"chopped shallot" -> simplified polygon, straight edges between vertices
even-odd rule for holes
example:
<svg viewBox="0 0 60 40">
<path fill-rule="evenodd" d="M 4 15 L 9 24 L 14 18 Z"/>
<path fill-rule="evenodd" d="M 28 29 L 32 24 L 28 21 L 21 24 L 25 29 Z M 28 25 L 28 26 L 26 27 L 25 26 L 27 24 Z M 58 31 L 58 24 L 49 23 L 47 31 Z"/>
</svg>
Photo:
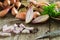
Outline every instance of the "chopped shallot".
<svg viewBox="0 0 60 40">
<path fill-rule="evenodd" d="M 25 29 L 30 30 L 34 30 L 34 27 L 25 27 Z"/>
<path fill-rule="evenodd" d="M 30 31 L 26 29 L 25 29 L 21 32 L 24 33 L 30 33 Z"/>
<path fill-rule="evenodd" d="M 0 32 L 0 35 L 3 35 L 3 37 L 5 33 L 9 36 L 11 34 L 8 34 L 12 32 L 16 34 L 23 33 L 32 33 L 37 30 L 33 30 L 36 28 L 32 27 L 25 27 L 25 24 L 24 26 L 21 22 L 21 24 L 17 24 L 11 25 L 10 26 L 6 25 L 3 26 L 2 31 L 4 33 L 1 34 Z"/>
<path fill-rule="evenodd" d="M 5 32 L 11 32 L 14 28 L 15 27 L 11 26 L 4 25 L 2 31 Z"/>
<path fill-rule="evenodd" d="M 23 28 L 25 28 L 25 25 L 21 23 L 19 26 Z"/>
<path fill-rule="evenodd" d="M 13 32 L 14 33 L 19 34 L 21 32 L 19 27 L 14 27 Z"/>
<path fill-rule="evenodd" d="M 0 36 L 11 36 L 11 33 L 0 32 Z"/>
</svg>

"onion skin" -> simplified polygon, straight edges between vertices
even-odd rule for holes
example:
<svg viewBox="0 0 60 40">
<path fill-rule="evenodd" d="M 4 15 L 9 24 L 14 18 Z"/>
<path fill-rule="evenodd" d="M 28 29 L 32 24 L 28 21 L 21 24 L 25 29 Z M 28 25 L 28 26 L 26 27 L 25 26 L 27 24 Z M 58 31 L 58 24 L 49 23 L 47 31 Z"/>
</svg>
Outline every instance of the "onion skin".
<svg viewBox="0 0 60 40">
<path fill-rule="evenodd" d="M 16 14 L 18 14 L 18 12 L 16 8 L 14 7 L 13 7 L 11 12 L 14 17 Z"/>
</svg>

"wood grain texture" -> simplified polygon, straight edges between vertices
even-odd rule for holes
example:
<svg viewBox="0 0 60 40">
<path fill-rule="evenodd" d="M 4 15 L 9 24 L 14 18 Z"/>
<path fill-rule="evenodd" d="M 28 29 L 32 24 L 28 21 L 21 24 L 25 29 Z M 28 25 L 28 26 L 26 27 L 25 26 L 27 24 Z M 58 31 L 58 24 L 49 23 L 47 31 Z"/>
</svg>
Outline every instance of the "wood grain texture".
<svg viewBox="0 0 60 40">
<path fill-rule="evenodd" d="M 33 34 L 22 34 L 19 36 L 19 40 L 35 40 L 36 37 L 41 35 L 47 31 L 48 29 L 49 31 L 49 26 L 48 28 L 49 24 L 48 23 L 44 24 L 40 24 L 32 25 L 33 24 L 27 26 L 37 27 L 39 30 L 37 33 Z M 49 37 L 48 39 L 44 39 L 44 40 L 49 40 Z M 43 39 L 42 39 L 42 40 L 43 40 Z"/>
<path fill-rule="evenodd" d="M 55 21 L 56 22 L 51 22 L 50 31 L 60 30 L 60 23 Z M 59 37 L 51 38 L 51 40 L 60 40 L 60 35 Z"/>
<path fill-rule="evenodd" d="M 6 38 L 0 37 L 0 40 L 35 40 L 36 37 L 41 35 L 47 31 L 49 30 L 52 31 L 56 30 L 60 30 L 60 23 L 56 22 L 50 22 L 50 25 L 49 22 L 47 22 L 43 24 L 25 24 L 24 21 L 19 21 L 21 20 L 17 21 L 14 21 L 10 22 L 8 21 L 12 20 L 16 18 L 14 17 L 10 14 L 7 14 L 9 15 L 5 15 L 7 16 L 3 18 L 0 18 L 0 30 L 4 24 L 6 24 L 10 25 L 16 23 L 22 23 L 26 26 L 31 27 L 36 27 L 40 30 L 36 33 L 34 34 L 25 34 L 13 35 L 10 37 L 4 37 Z M 43 40 L 60 40 L 60 37 L 55 37 L 57 38 L 53 38 L 49 39 L 50 38 L 44 39 L 40 39 Z M 53 0 L 49 0 L 51 1 Z M 50 30 L 49 28 L 50 26 Z M 45 1 L 46 0 L 44 0 L 44 1 Z"/>
<path fill-rule="evenodd" d="M 8 24 L 8 25 L 11 25 L 15 23 L 23 23 L 25 26 L 27 26 L 27 27 L 35 27 L 38 28 L 39 31 L 36 33 L 35 34 L 19 34 L 19 35 L 13 35 L 11 37 L 6 37 L 6 38 L 0 37 L 0 40 L 35 40 L 36 37 L 40 35 L 41 35 L 46 32 L 46 31 L 49 30 L 49 23 L 47 22 L 43 24 L 25 24 L 25 22 L 20 20 L 11 21 L 12 20 L 16 19 L 11 14 L 8 14 L 6 17 L 3 18 L 0 18 L 0 30 L 2 28 L 3 25 Z M 49 40 L 49 38 L 48 39 L 42 39 L 42 40 Z M 10 15 L 10 16 L 9 16 Z M 10 22 L 9 21 L 10 21 Z"/>
</svg>

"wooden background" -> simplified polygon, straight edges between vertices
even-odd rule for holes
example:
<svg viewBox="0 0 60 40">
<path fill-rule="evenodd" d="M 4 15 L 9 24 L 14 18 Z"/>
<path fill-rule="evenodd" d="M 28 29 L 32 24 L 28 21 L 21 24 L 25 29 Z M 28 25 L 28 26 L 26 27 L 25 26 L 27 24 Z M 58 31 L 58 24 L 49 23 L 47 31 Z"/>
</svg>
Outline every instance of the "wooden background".
<svg viewBox="0 0 60 40">
<path fill-rule="evenodd" d="M 34 25 L 34 23 L 33 26 L 32 25 L 32 24 L 25 24 L 24 21 L 16 21 L 18 20 L 10 22 L 8 21 L 15 19 L 9 12 L 8 16 L 7 14 L 6 17 L 2 18 L 0 18 L 0 27 L 1 29 L 4 24 L 9 24 L 10 25 L 16 23 L 22 23 L 27 26 L 31 27 L 37 27 L 39 30 L 37 33 L 33 34 L 25 34 L 13 35 L 10 37 L 5 37 L 7 38 L 0 37 L 0 40 L 35 40 L 36 37 L 43 34 L 44 33 L 49 30 L 50 32 L 55 30 L 59 30 L 60 28 L 60 23 L 53 20 L 51 20 L 43 24 L 38 24 Z M 41 39 L 42 40 L 60 40 L 60 37 L 55 37 L 57 38 L 53 38 Z M 50 0 L 51 2 L 53 1 L 51 0 Z M 45 1 L 46 0 L 44 0 L 44 1 Z"/>
</svg>

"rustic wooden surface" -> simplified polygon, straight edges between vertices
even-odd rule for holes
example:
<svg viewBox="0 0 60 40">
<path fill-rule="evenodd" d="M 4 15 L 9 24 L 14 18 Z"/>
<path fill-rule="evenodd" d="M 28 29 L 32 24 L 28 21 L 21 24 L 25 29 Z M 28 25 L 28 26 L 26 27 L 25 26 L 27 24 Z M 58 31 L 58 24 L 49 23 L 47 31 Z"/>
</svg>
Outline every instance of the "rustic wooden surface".
<svg viewBox="0 0 60 40">
<path fill-rule="evenodd" d="M 10 21 L 15 19 L 15 17 L 14 17 L 10 14 L 9 14 L 3 18 L 0 18 L 0 28 L 1 30 L 2 26 L 6 24 L 11 25 L 15 23 L 22 23 L 26 26 L 32 27 L 36 27 L 40 30 L 36 33 L 34 34 L 25 34 L 13 35 L 10 37 L 4 37 L 6 38 L 0 37 L 0 40 L 35 40 L 36 37 L 43 34 L 44 33 L 49 30 L 50 32 L 55 30 L 59 30 L 60 28 L 60 23 L 52 21 L 49 21 L 43 24 L 35 24 L 37 25 L 33 24 L 25 24 L 24 21 L 19 21 L 21 20 L 12 21 L 12 22 Z M 41 39 L 42 40 L 60 40 L 60 37 L 55 37 L 57 38 L 53 38 Z M 51 0 L 51 1 L 52 1 L 53 0 Z M 9 17 L 9 15 L 10 15 L 10 16 Z"/>
<path fill-rule="evenodd" d="M 6 38 L 0 37 L 0 40 L 35 40 L 36 37 L 43 34 L 44 33 L 49 30 L 50 32 L 55 30 L 59 30 L 60 28 L 60 23 L 52 21 L 51 20 L 43 24 L 25 24 L 24 21 L 19 20 L 11 21 L 15 19 L 15 17 L 14 17 L 10 14 L 6 15 L 4 18 L 0 18 L 0 28 L 1 30 L 2 26 L 6 24 L 11 25 L 15 23 L 22 23 L 26 26 L 31 27 L 36 27 L 40 30 L 36 33 L 34 34 L 25 34 L 13 35 L 10 37 L 4 37 Z M 60 40 L 60 37 L 55 37 L 57 38 L 53 38 L 41 39 L 42 40 Z"/>
<path fill-rule="evenodd" d="M 2 28 L 3 25 L 8 24 L 8 25 L 11 25 L 15 23 L 23 23 L 25 26 L 28 26 L 28 27 L 37 27 L 40 30 L 36 33 L 35 34 L 19 34 L 19 35 L 13 35 L 11 37 L 6 37 L 6 38 L 0 37 L 0 40 L 35 40 L 36 37 L 40 35 L 41 35 L 46 32 L 47 30 L 49 30 L 49 22 L 47 22 L 43 24 L 25 24 L 24 21 L 16 20 L 15 21 L 12 21 L 13 20 L 16 18 L 12 16 L 11 14 L 8 14 L 6 17 L 3 18 L 0 18 L 0 30 Z M 49 40 L 49 38 L 48 39 L 44 39 L 44 40 Z M 10 15 L 10 16 L 9 15 Z M 11 21 L 12 21 L 12 22 Z"/>
</svg>

